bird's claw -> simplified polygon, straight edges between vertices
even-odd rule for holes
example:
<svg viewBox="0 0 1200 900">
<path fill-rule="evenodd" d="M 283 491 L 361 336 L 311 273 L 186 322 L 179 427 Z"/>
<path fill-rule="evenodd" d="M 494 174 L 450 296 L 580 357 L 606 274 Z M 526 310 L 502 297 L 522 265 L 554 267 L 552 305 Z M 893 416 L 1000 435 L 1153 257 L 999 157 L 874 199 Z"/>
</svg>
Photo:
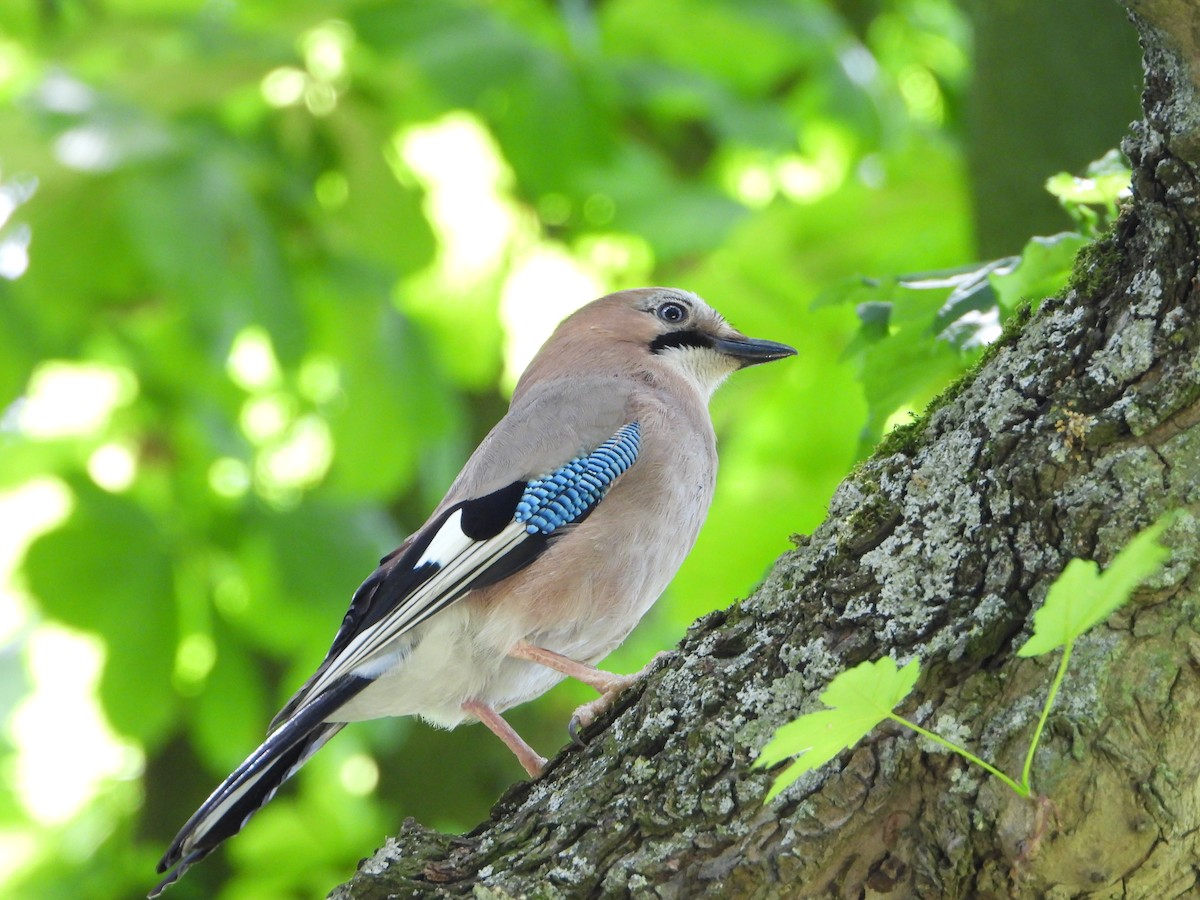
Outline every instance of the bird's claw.
<svg viewBox="0 0 1200 900">
<path fill-rule="evenodd" d="M 661 660 L 673 655 L 673 651 L 661 651 L 652 658 L 649 663 L 636 673 L 622 676 L 614 676 L 600 696 L 593 700 L 578 707 L 574 712 L 568 724 L 568 732 L 572 742 L 577 747 L 581 749 L 586 746 L 579 733 L 590 726 L 601 716 L 610 709 L 620 694 L 627 688 L 640 680 Z"/>
<path fill-rule="evenodd" d="M 573 714 L 568 724 L 568 732 L 573 746 L 579 749 L 583 749 L 586 745 L 580 736 L 579 732 L 582 727 L 586 727 L 578 715 Z"/>
<path fill-rule="evenodd" d="M 582 749 L 586 745 L 580 736 L 580 731 L 590 726 L 605 712 L 612 706 L 616 698 L 629 683 L 623 683 L 613 689 L 602 694 L 596 699 L 580 706 L 575 710 L 568 724 L 568 732 L 574 745 Z"/>
</svg>

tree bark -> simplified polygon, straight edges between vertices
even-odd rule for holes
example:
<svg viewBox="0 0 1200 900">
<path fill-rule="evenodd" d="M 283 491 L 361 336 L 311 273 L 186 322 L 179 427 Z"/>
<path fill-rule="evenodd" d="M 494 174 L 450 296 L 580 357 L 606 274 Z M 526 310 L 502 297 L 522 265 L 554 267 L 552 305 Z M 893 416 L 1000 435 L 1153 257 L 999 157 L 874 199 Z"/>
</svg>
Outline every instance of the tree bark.
<svg viewBox="0 0 1200 900">
<path fill-rule="evenodd" d="M 962 741 L 1007 771 L 1018 773 L 1058 659 L 1016 657 L 1049 585 L 1073 556 L 1108 562 L 1132 534 L 1167 510 L 1200 503 L 1200 171 L 1200 38 L 1188 0 L 1128 0 L 1146 59 L 1145 116 L 1124 143 L 1134 169 L 1133 197 L 1112 235 L 1081 255 L 1071 289 L 1050 300 L 918 423 L 893 437 L 837 490 L 824 525 L 782 558 L 751 599 L 696 622 L 676 653 L 584 735 L 586 748 L 562 752 L 539 780 L 512 787 L 477 830 L 461 838 L 436 833 L 410 821 L 331 896 L 340 900 L 392 897 L 1003 897 L 1007 896 L 1160 898 L 1194 895 L 1200 851 L 1200 609 L 1197 593 L 1197 522 L 1186 512 L 1168 534 L 1174 559 L 1122 612 L 1081 639 L 1034 764 L 1034 788 L 1050 802 L 1023 800 L 987 774 L 899 729 L 884 728 L 764 806 L 771 775 L 750 765 L 776 727 L 819 705 L 816 696 L 836 673 L 867 659 L 920 657 L 924 672 L 903 712 Z"/>
</svg>

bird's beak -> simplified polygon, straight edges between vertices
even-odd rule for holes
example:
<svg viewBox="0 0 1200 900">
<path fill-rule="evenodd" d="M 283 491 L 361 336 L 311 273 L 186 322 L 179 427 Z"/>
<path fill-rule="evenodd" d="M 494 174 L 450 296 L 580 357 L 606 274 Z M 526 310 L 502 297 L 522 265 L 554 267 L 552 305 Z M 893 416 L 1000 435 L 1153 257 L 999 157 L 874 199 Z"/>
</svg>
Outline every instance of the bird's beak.
<svg viewBox="0 0 1200 900">
<path fill-rule="evenodd" d="M 788 345 L 767 340 L 740 337 L 736 338 L 714 338 L 713 343 L 714 349 L 730 357 L 739 360 L 741 368 L 781 359 L 795 355 L 798 351 Z"/>
</svg>

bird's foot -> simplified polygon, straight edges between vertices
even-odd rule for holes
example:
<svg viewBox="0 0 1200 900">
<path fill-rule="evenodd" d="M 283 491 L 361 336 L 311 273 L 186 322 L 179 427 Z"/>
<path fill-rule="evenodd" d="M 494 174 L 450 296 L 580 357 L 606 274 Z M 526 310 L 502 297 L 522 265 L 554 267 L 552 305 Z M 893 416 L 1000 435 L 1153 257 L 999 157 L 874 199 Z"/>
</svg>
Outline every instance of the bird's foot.
<svg viewBox="0 0 1200 900">
<path fill-rule="evenodd" d="M 581 730 L 588 727 L 609 710 L 623 691 L 644 677 L 659 661 L 672 655 L 670 651 L 660 651 L 643 668 L 636 672 L 626 675 L 618 675 L 607 673 L 608 679 L 603 685 L 593 684 L 601 693 L 599 697 L 578 707 L 574 712 L 568 725 L 569 735 L 576 746 L 583 747 L 583 742 L 579 735 Z"/>
</svg>

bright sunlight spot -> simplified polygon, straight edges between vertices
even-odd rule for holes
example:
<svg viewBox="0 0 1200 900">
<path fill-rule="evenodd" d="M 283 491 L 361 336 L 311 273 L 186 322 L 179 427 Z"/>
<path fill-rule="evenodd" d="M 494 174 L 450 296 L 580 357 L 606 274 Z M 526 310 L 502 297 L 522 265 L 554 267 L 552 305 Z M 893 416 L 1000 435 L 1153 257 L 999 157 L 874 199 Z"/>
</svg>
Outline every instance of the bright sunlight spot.
<svg viewBox="0 0 1200 900">
<path fill-rule="evenodd" d="M 457 111 L 432 124 L 403 130 L 395 139 L 395 149 L 406 172 L 397 173 L 404 181 L 410 172 L 426 190 L 425 203 L 429 220 L 437 233 L 439 252 L 438 268 L 448 287 L 466 288 L 499 269 L 518 227 L 518 212 L 506 195 L 513 178 L 492 137 L 475 117 Z"/>
<path fill-rule="evenodd" d="M 304 99 L 305 105 L 314 116 L 326 116 L 333 112 L 337 104 L 338 95 L 336 89 L 329 83 L 317 80 L 310 80 L 305 88 Z"/>
<path fill-rule="evenodd" d="M 250 398 L 243 404 L 239 420 L 242 431 L 251 442 L 260 446 L 278 437 L 285 429 L 291 420 L 294 406 L 291 396 L 281 392 L 277 392 L 272 394 Z"/>
<path fill-rule="evenodd" d="M 333 458 L 333 441 L 325 421 L 314 415 L 306 415 L 295 422 L 284 441 L 261 451 L 256 467 L 256 483 L 260 485 L 268 496 L 311 487 L 325 475 Z"/>
<path fill-rule="evenodd" d="M 739 200 L 749 207 L 756 208 L 764 206 L 772 200 L 775 194 L 775 185 L 770 172 L 767 168 L 759 165 L 749 165 L 736 172 L 734 179 L 734 191 Z"/>
<path fill-rule="evenodd" d="M 574 247 L 576 255 L 580 258 L 607 283 L 612 284 L 620 282 L 642 284 L 651 282 L 655 260 L 654 252 L 649 242 L 640 235 L 619 233 L 588 234 L 580 238 Z"/>
<path fill-rule="evenodd" d="M 560 320 L 579 307 L 604 293 L 604 284 L 561 248 L 544 244 L 528 254 L 515 265 L 502 290 L 500 315 L 506 334 L 504 383 L 510 390 L 530 360 Z"/>
<path fill-rule="evenodd" d="M 772 158 L 760 153 L 734 153 L 727 158 L 722 168 L 722 180 L 726 190 L 741 203 L 750 208 L 761 208 L 768 204 L 780 193 L 796 203 L 811 203 L 835 191 L 845 180 L 852 154 L 843 137 L 836 129 L 824 128 L 815 123 L 805 131 L 803 152 L 786 154 Z"/>
<path fill-rule="evenodd" d="M 297 418 L 298 397 L 277 388 L 282 382 L 282 374 L 268 334 L 256 325 L 242 330 L 234 340 L 225 368 L 233 381 L 252 394 L 242 405 L 239 421 L 242 432 L 258 449 L 251 477 L 246 465 L 234 458 L 224 457 L 214 462 L 208 472 L 209 485 L 216 494 L 233 499 L 242 496 L 252 483 L 261 495 L 275 503 L 293 502 L 296 493 L 317 484 L 328 470 L 333 456 L 333 441 L 325 420 L 310 414 Z M 313 358 L 307 361 L 300 374 L 300 391 L 315 402 L 332 398 L 339 388 L 338 372 L 328 359 Z"/>
<path fill-rule="evenodd" d="M 769 165 L 761 154 L 734 154 L 723 167 L 722 175 L 726 190 L 741 203 L 751 208 L 759 208 L 767 205 L 775 197 L 776 187 Z"/>
<path fill-rule="evenodd" d="M 115 131 L 110 127 L 95 125 L 83 125 L 64 131 L 54 142 L 55 157 L 65 166 L 86 172 L 105 172 L 115 167 L 121 155 Z"/>
<path fill-rule="evenodd" d="M 23 87 L 22 82 L 27 81 L 35 69 L 31 56 L 17 41 L 0 39 L 0 97 L 8 97 Z"/>
<path fill-rule="evenodd" d="M 275 355 L 270 338 L 265 330 L 257 326 L 247 326 L 241 330 L 233 340 L 226 364 L 226 370 L 230 378 L 244 390 L 251 391 L 276 386 L 281 378 L 280 368 Z"/>
<path fill-rule="evenodd" d="M 339 775 L 343 788 L 350 794 L 356 796 L 365 796 L 371 794 L 377 786 L 379 779 L 379 770 L 376 761 L 370 756 L 364 753 L 358 753 L 346 759 L 341 765 Z"/>
<path fill-rule="evenodd" d="M 107 443 L 97 448 L 90 456 L 87 463 L 87 470 L 94 483 L 106 490 L 114 493 L 124 491 L 132 485 L 137 472 L 137 461 L 133 449 L 122 443 Z"/>
<path fill-rule="evenodd" d="M 843 48 L 838 57 L 843 70 L 851 81 L 863 87 L 868 87 L 877 79 L 879 67 L 875 58 L 867 48 L 858 43 L 852 43 Z"/>
<path fill-rule="evenodd" d="M 29 200 L 35 192 L 37 187 L 37 179 L 32 177 L 18 177 L 0 183 L 0 227 L 6 223 L 18 207 Z"/>
<path fill-rule="evenodd" d="M 22 224 L 13 228 L 6 234 L 0 237 L 0 277 L 9 280 L 15 280 L 23 275 L 29 264 L 29 245 L 31 241 L 32 234 L 28 225 Z"/>
<path fill-rule="evenodd" d="M 841 128 L 831 123 L 814 123 L 805 130 L 800 156 L 787 156 L 780 174 L 781 187 L 787 196 L 797 202 L 811 202 L 836 190 L 844 183 L 856 154 L 853 147 L 854 138 Z M 795 164 L 801 165 L 803 170 L 795 168 Z"/>
<path fill-rule="evenodd" d="M 19 428 L 31 437 L 43 439 L 86 435 L 101 431 L 116 408 L 131 401 L 137 394 L 137 382 L 131 371 L 98 363 L 71 363 L 59 361 L 50 361 L 41 364 L 35 369 L 31 378 L 27 397 L 19 411 Z"/>
<path fill-rule="evenodd" d="M 819 166 L 797 155 L 789 155 L 780 161 L 776 168 L 776 173 L 781 189 L 791 199 L 802 202 L 817 199 L 832 188 L 830 180 Z"/>
<path fill-rule="evenodd" d="M 262 79 L 260 90 L 264 99 L 270 106 L 281 108 L 295 105 L 303 98 L 307 80 L 306 73 L 296 67 L 284 66 L 271 71 Z"/>
<path fill-rule="evenodd" d="M 39 842 L 32 833 L 12 830 L 10 831 L 0 831 L 0 888 L 4 887 L 12 878 L 23 870 L 37 855 Z"/>
<path fill-rule="evenodd" d="M 103 663 L 103 645 L 99 640 L 56 626 L 42 625 L 31 636 L 27 646 L 28 664 L 34 687 L 13 713 L 11 727 L 18 752 L 16 764 L 16 794 L 32 818 L 45 826 L 65 823 L 91 802 L 105 779 L 137 776 L 143 764 L 142 754 L 138 746 L 120 741 L 100 715 L 95 693 Z"/>
<path fill-rule="evenodd" d="M 908 405 L 904 405 L 894 411 L 886 420 L 882 428 L 882 433 L 887 434 L 896 428 L 904 425 L 911 424 L 919 415 L 916 409 Z"/>
<path fill-rule="evenodd" d="M 46 111 L 67 116 L 79 116 L 91 111 L 97 103 L 98 95 L 94 89 L 80 80 L 73 77 L 62 67 L 53 67 L 38 85 L 36 96 L 37 104 Z"/>
<path fill-rule="evenodd" d="M 15 280 L 24 274 L 29 264 L 29 246 L 32 234 L 28 224 L 21 223 L 0 234 L 0 278 Z M 32 177 L 18 177 L 0 183 L 0 230 L 6 225 L 15 211 L 33 195 L 37 186 L 37 179 Z"/>
<path fill-rule="evenodd" d="M 343 79 L 346 73 L 346 56 L 348 49 L 354 44 L 354 32 L 346 22 L 338 20 L 329 20 L 307 32 L 300 40 L 300 44 L 308 71 L 317 79 L 324 82 L 337 82 Z"/>
</svg>

